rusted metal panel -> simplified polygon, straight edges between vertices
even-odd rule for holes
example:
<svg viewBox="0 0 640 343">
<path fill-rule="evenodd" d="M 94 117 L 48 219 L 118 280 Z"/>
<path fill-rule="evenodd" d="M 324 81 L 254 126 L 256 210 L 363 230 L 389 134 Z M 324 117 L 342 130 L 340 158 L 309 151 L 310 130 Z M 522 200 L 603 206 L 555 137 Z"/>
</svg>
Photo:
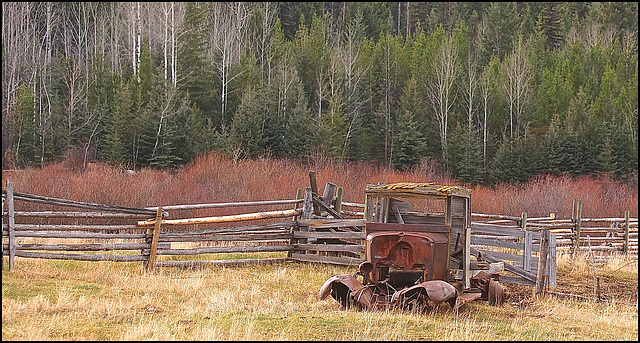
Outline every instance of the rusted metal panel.
<svg viewBox="0 0 640 343">
<path fill-rule="evenodd" d="M 367 260 L 373 264 L 373 270 L 370 277 L 373 282 L 381 281 L 388 279 L 393 287 L 401 287 L 414 284 L 419 281 L 437 280 L 444 280 L 448 278 L 448 237 L 441 233 L 402 231 L 380 231 L 367 234 L 366 252 Z M 378 228 L 388 227 L 393 228 L 400 224 L 386 224 Z"/>
</svg>

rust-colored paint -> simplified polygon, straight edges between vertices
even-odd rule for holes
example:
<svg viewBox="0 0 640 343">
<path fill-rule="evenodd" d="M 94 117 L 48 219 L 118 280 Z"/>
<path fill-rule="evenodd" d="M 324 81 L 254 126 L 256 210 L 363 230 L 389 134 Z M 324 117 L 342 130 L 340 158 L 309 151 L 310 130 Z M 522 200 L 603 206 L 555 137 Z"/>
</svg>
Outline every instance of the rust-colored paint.
<svg viewBox="0 0 640 343">
<path fill-rule="evenodd" d="M 388 278 L 392 286 L 396 288 L 432 280 L 448 280 L 448 236 L 442 233 L 393 231 L 376 231 L 367 235 L 366 250 L 366 258 L 374 265 L 369 278 L 374 282 L 382 281 Z M 392 227 L 398 224 L 384 224 L 378 223 L 378 229 L 387 225 Z"/>
</svg>

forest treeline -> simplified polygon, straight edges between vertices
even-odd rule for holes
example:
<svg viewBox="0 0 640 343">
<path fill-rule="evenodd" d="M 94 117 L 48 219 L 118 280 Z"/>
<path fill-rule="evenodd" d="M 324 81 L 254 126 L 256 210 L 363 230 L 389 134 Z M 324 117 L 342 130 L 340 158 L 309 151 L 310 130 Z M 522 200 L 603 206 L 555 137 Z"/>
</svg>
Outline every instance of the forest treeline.
<svg viewBox="0 0 640 343">
<path fill-rule="evenodd" d="M 296 158 L 326 156 L 339 161 L 368 161 L 405 171 L 424 164 L 437 167 L 466 183 L 524 182 L 536 174 L 604 174 L 623 176 L 638 171 L 638 2 L 196 2 L 2 2 L 2 131 L 3 169 L 38 166 L 70 156 L 88 162 L 106 162 L 133 169 L 147 167 L 176 168 L 208 151 L 217 150 L 237 159 L 266 156 Z"/>
</svg>

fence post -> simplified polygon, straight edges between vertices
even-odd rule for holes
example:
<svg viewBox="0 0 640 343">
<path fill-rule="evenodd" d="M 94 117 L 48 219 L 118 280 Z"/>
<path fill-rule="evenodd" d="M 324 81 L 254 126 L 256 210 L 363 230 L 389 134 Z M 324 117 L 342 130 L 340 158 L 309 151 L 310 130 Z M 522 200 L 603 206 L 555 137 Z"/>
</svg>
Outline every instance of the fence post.
<svg viewBox="0 0 640 343">
<path fill-rule="evenodd" d="M 318 196 L 318 190 L 316 176 L 316 172 L 314 171 L 309 171 L 309 174 L 311 190 L 312 195 Z M 318 216 L 321 214 L 320 209 L 319 207 L 318 207 L 314 209 L 314 214 Z"/>
<path fill-rule="evenodd" d="M 581 217 L 582 203 L 579 199 L 576 204 L 575 225 L 575 232 L 574 243 L 573 256 L 576 256 L 579 251 L 580 243 L 580 233 Z"/>
<path fill-rule="evenodd" d="M 339 215 L 341 212 L 341 208 L 343 192 L 343 188 L 342 187 L 338 187 L 336 191 L 336 197 L 335 201 L 334 208 Z"/>
<path fill-rule="evenodd" d="M 536 281 L 536 285 L 535 294 L 538 297 L 543 294 L 545 284 L 547 268 L 547 258 L 549 247 L 549 230 L 543 229 L 541 232 L 540 247 L 538 265 Z"/>
<path fill-rule="evenodd" d="M 295 244 L 295 239 L 293 238 L 294 232 L 297 226 L 298 225 L 293 225 L 295 226 L 292 226 L 290 231 L 291 235 L 291 237 L 289 241 L 289 244 L 293 247 L 294 242 Z M 297 190 L 296 196 L 296 200 L 298 200 L 302 198 L 302 191 L 299 187 Z M 291 248 L 287 253 L 287 258 L 292 258 L 293 248 Z M 300 204 L 296 202 L 294 206 L 294 209 L 298 209 Z M 292 221 L 295 221 L 297 217 L 298 216 L 294 216 Z"/>
<path fill-rule="evenodd" d="M 4 270 L 4 245 L 1 239 L 0 241 L 0 270 Z M 2 219 L 2 223 L 4 223 L 4 209 L 5 199 L 6 198 L 2 197 L 2 203 L 1 212 L 3 217 Z M 2 228 L 2 240 L 4 237 L 4 228 Z"/>
<path fill-rule="evenodd" d="M 327 182 L 324 189 L 323 194 L 321 198 L 326 204 L 330 206 L 332 203 L 334 195 L 335 197 L 336 188 L 337 190 L 337 185 L 331 182 Z"/>
<path fill-rule="evenodd" d="M 630 211 L 625 211 L 625 221 L 624 246 L 623 248 L 624 254 L 629 254 L 629 235 L 630 227 L 629 229 L 630 215 Z"/>
<path fill-rule="evenodd" d="M 147 263 L 147 272 L 154 270 L 155 266 L 157 249 L 162 219 L 162 207 L 160 205 L 157 209 L 157 212 L 154 227 L 152 233 L 153 234 L 151 244 L 148 262 Z"/>
<path fill-rule="evenodd" d="M 524 232 L 524 242 L 523 263 L 523 269 L 528 272 L 531 272 L 531 266 L 532 244 L 532 232 L 528 230 L 527 230 L 525 231 Z"/>
<path fill-rule="evenodd" d="M 313 200 L 312 202 L 313 197 L 312 188 L 306 188 L 305 191 L 301 216 L 301 219 L 310 219 L 313 209 Z M 308 243 L 308 238 L 298 239 L 298 242 L 304 244 Z M 309 231 L 309 226 L 300 226 L 299 229 L 301 231 Z"/>
<path fill-rule="evenodd" d="M 549 250 L 547 263 L 548 279 L 548 285 L 552 287 L 557 287 L 557 280 L 556 247 L 557 247 L 556 240 L 556 233 L 549 233 L 549 243 L 548 250 Z M 544 230 L 547 231 L 549 230 Z"/>
<path fill-rule="evenodd" d="M 522 212 L 521 217 L 521 229 L 522 231 L 526 231 L 526 230 L 527 212 Z"/>
<path fill-rule="evenodd" d="M 9 270 L 11 271 L 13 267 L 15 254 L 15 228 L 14 205 L 15 205 L 13 193 L 13 183 L 11 179 L 7 179 L 7 194 L 8 216 L 8 224 L 9 246 Z"/>
</svg>

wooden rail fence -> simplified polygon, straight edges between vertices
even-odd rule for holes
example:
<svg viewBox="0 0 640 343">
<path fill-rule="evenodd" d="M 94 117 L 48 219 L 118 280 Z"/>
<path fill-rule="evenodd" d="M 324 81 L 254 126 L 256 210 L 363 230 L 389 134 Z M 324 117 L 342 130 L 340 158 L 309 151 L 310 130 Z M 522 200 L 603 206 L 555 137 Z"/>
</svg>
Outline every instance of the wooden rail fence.
<svg viewBox="0 0 640 343">
<path fill-rule="evenodd" d="M 342 201 L 342 189 L 329 182 L 320 197 L 312 179 L 312 187 L 297 192 L 295 199 L 163 206 L 143 208 L 135 208 L 79 202 L 15 192 L 11 180 L 7 180 L 7 189 L 2 192 L 2 262 L 4 268 L 4 256 L 8 256 L 10 270 L 14 266 L 14 257 L 94 261 L 141 262 L 149 272 L 156 267 L 197 267 L 215 265 L 233 265 L 295 261 L 357 266 L 364 258 L 364 204 Z M 472 213 L 471 253 L 489 262 L 503 262 L 506 270 L 518 276 L 502 276 L 504 282 L 534 284 L 540 271 L 546 275 L 550 286 L 555 286 L 555 271 L 556 251 L 590 248 L 586 244 L 593 243 L 592 250 L 615 251 L 637 254 L 637 218 L 629 218 L 629 211 L 624 218 L 580 218 L 580 211 L 576 211 L 573 219 L 537 218 L 517 217 Z M 277 206 L 275 210 L 241 214 L 181 218 L 175 214 L 182 211 L 253 206 Z M 209 259 L 220 254 L 256 254 L 265 252 L 287 253 L 281 257 L 258 257 L 226 259 Z M 41 208 L 51 206 L 55 209 L 22 211 L 16 210 L 15 201 L 36 204 Z M 255 225 L 220 226 L 240 221 L 260 221 Z M 548 256 L 540 256 L 540 246 L 544 243 L 549 245 Z M 586 226 L 587 223 L 599 223 L 599 226 Z M 542 266 L 538 262 L 540 257 L 546 261 Z"/>
</svg>

